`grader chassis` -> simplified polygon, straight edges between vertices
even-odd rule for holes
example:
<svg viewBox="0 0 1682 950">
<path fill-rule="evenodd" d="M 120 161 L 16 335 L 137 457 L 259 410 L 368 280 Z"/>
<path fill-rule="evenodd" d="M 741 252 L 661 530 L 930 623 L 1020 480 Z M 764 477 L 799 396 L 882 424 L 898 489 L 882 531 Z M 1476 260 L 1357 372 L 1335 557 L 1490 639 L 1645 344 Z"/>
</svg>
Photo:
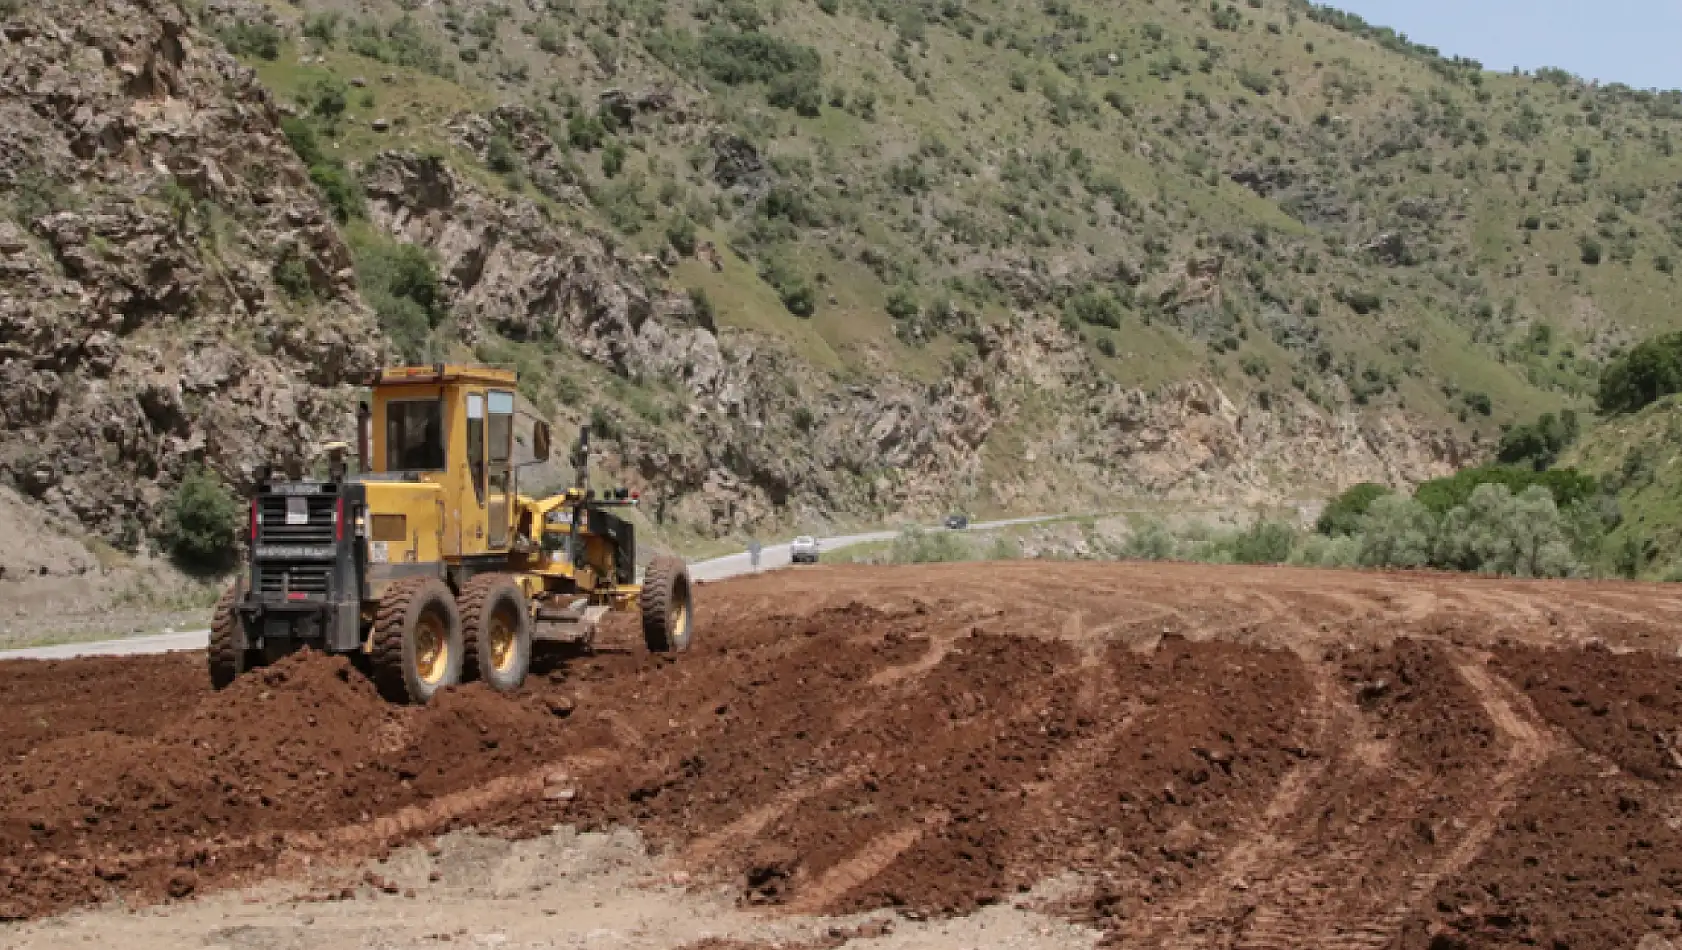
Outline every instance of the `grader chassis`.
<svg viewBox="0 0 1682 950">
<path fill-rule="evenodd" d="M 439 365 L 391 369 L 379 375 L 359 411 L 357 475 L 348 475 L 343 446 L 334 446 L 326 480 L 290 480 L 262 474 L 250 506 L 250 564 L 214 609 L 209 657 L 212 684 L 224 688 L 242 673 L 306 646 L 355 658 L 384 693 L 394 701 L 426 703 L 441 689 L 477 676 L 499 692 L 517 689 L 530 671 L 534 639 L 589 644 L 606 613 L 638 607 L 647 648 L 661 653 L 686 650 L 692 635 L 693 605 L 688 567 L 677 557 L 656 557 L 637 584 L 634 526 L 616 513 L 639 500 L 624 489 L 597 494 L 588 484 L 588 428 L 583 430 L 573 458 L 577 484 L 562 494 L 534 500 L 517 492 L 520 468 L 549 459 L 548 424 L 531 419 L 531 462 L 516 463 L 515 374 L 482 367 Z"/>
</svg>

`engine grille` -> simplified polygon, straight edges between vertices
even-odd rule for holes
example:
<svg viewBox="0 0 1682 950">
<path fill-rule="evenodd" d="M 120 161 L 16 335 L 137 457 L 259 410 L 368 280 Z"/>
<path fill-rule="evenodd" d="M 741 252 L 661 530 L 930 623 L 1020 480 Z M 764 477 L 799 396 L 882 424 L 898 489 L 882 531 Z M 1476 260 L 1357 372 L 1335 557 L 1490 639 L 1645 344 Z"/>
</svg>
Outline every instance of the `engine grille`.
<svg viewBox="0 0 1682 950">
<path fill-rule="evenodd" d="M 312 563 L 271 563 L 260 564 L 258 568 L 258 589 L 260 594 L 280 598 L 292 597 L 300 599 L 325 599 L 330 591 L 332 564 Z"/>
<path fill-rule="evenodd" d="M 259 503 L 260 523 L 258 527 L 259 536 L 264 543 L 283 544 L 332 544 L 335 540 L 335 515 L 337 496 L 326 494 L 317 495 L 271 496 L 262 498 Z M 308 523 L 288 525 L 287 520 L 289 498 L 301 500 L 307 507 Z"/>
</svg>

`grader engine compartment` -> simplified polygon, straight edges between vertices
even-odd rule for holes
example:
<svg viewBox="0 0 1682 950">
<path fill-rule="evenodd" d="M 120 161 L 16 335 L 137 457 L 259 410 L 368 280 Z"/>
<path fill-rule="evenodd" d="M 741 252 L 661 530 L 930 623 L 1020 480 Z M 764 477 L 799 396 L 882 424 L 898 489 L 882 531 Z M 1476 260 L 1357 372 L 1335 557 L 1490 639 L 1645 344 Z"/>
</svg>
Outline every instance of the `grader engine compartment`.
<svg viewBox="0 0 1682 950">
<path fill-rule="evenodd" d="M 252 501 L 248 568 L 219 602 L 213 617 L 209 661 L 212 684 L 225 687 L 244 672 L 303 647 L 350 655 L 392 700 L 425 703 L 442 689 L 477 677 L 501 692 L 520 688 L 529 670 L 535 639 L 589 646 L 604 615 L 637 607 L 647 647 L 658 652 L 683 651 L 690 643 L 694 611 L 687 565 L 678 557 L 654 557 L 639 585 L 634 524 L 613 510 L 635 508 L 638 497 L 624 489 L 598 493 L 589 485 L 588 429 L 583 431 L 573 455 L 575 485 L 561 494 L 536 499 L 520 493 L 520 469 L 548 460 L 551 440 L 548 422 L 518 410 L 516 374 L 493 368 L 439 365 L 385 370 L 374 383 L 358 417 L 355 474 L 350 473 L 344 443 L 330 444 L 327 478 L 295 481 L 262 476 Z"/>
<path fill-rule="evenodd" d="M 292 642 L 308 643 L 328 652 L 354 649 L 360 641 L 360 606 L 365 585 L 364 560 L 359 554 L 358 523 L 366 506 L 363 486 L 354 483 L 268 481 L 251 501 L 249 596 L 239 609 L 254 650 L 288 652 Z"/>
</svg>

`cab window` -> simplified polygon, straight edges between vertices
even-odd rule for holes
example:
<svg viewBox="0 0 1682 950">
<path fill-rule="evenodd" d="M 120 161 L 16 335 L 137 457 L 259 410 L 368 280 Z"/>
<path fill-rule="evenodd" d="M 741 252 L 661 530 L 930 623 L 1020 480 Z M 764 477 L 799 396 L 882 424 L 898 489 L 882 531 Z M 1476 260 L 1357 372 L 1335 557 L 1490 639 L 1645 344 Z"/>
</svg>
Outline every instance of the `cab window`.
<svg viewBox="0 0 1682 950">
<path fill-rule="evenodd" d="M 386 471 L 436 471 L 445 469 L 445 455 L 443 437 L 443 407 L 440 399 L 389 402 L 386 407 Z"/>
</svg>

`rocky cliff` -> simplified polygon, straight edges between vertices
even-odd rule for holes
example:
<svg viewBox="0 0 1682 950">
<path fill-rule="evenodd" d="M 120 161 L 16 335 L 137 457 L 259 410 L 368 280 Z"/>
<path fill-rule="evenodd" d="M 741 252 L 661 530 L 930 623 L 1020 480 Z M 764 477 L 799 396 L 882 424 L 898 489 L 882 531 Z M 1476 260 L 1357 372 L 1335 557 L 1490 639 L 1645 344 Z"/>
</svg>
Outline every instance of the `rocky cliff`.
<svg viewBox="0 0 1682 950">
<path fill-rule="evenodd" d="M 180 5 L 164 0 L 102 0 L 96 3 L 42 2 L 9 5 L 0 21 L 0 193 L 8 213 L 0 223 L 0 439 L 0 472 L 27 496 L 113 540 L 133 542 L 157 524 L 159 500 L 188 465 L 202 461 L 237 483 L 259 463 L 297 464 L 323 434 L 341 428 L 346 380 L 380 365 L 383 349 L 373 319 L 358 300 L 347 249 L 278 128 L 279 113 L 252 73 L 191 25 Z M 284 290 L 275 275 L 291 267 Z"/>
<path fill-rule="evenodd" d="M 1451 433 L 1426 429 L 1401 412 L 1328 411 L 1296 393 L 1234 402 L 1219 379 L 1202 373 L 1164 387 L 1125 387 L 1103 371 L 1078 332 L 1029 302 L 1001 321 L 953 307 L 933 331 L 962 339 L 973 354 L 931 381 L 883 363 L 865 375 L 819 369 L 774 335 L 719 324 L 669 277 L 674 257 L 632 253 L 607 234 L 560 220 L 554 208 L 582 200 L 564 156 L 505 111 L 455 118 L 452 139 L 477 156 L 510 131 L 538 196 L 484 186 L 434 154 L 384 149 L 356 166 L 371 226 L 395 240 L 425 248 L 441 274 L 451 346 L 460 352 L 505 343 L 535 368 L 527 390 L 560 421 L 595 426 L 610 469 L 650 493 L 654 517 L 716 535 L 782 521 L 931 513 L 956 503 L 1050 510 L 1093 506 L 1130 494 L 1258 502 L 1361 480 L 1406 483 L 1449 471 L 1470 449 Z M 159 523 L 161 500 L 190 464 L 206 463 L 237 485 L 261 462 L 297 468 L 323 438 L 347 436 L 350 384 L 391 356 L 376 319 L 360 298 L 350 248 L 280 129 L 283 106 L 169 0 L 52 1 L 2 7 L 0 25 L 0 367 L 0 475 L 35 502 L 119 544 L 136 545 Z M 713 137 L 706 156 L 712 177 L 762 195 L 764 162 L 739 139 Z M 627 123 L 643 111 L 675 108 L 669 99 L 621 96 Z M 1030 270 L 1004 268 L 1026 282 L 1042 280 Z"/>
</svg>

